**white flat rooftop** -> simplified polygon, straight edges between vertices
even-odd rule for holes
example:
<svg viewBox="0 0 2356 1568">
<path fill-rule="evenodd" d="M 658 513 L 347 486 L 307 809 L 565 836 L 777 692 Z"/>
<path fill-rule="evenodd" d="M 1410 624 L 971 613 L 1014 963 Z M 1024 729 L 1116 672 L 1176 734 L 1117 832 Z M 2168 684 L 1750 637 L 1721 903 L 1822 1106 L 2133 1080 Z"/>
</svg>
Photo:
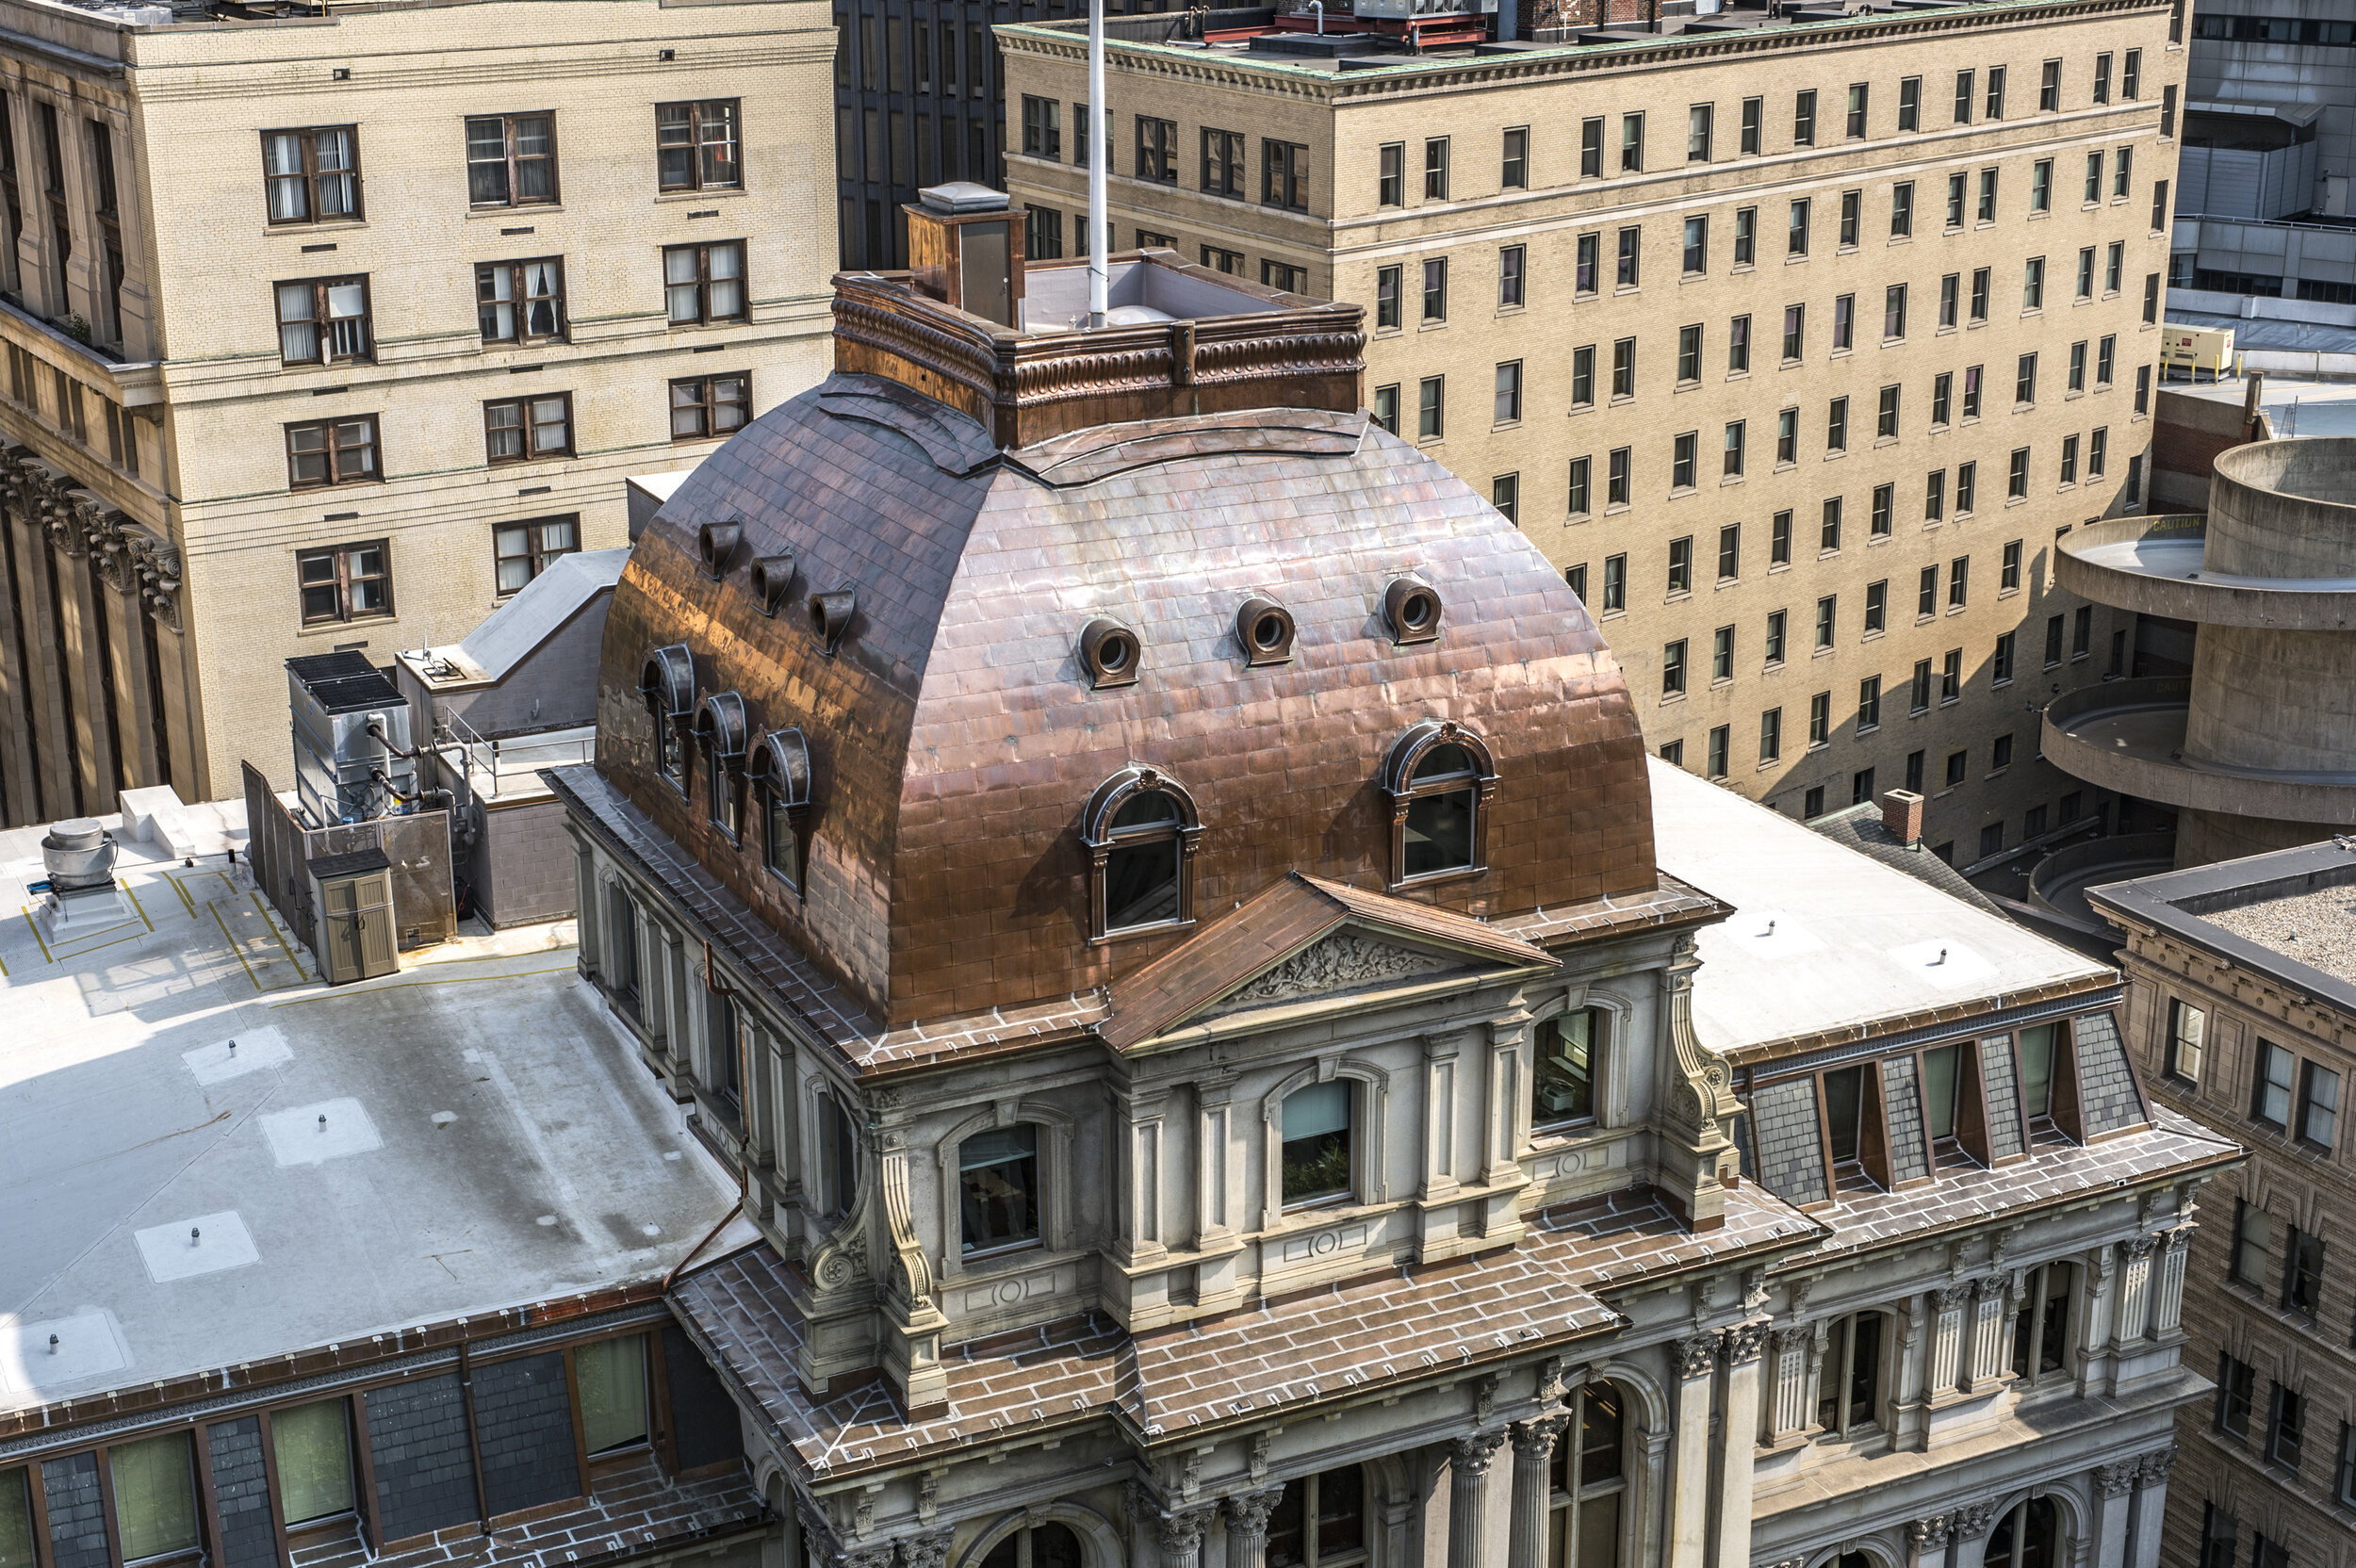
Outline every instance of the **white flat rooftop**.
<svg viewBox="0 0 2356 1568">
<path fill-rule="evenodd" d="M 0 1411 L 661 1276 L 727 1213 L 736 1194 L 576 973 L 570 925 L 540 927 L 407 956 L 403 973 L 331 989 L 317 983 L 289 936 L 218 854 L 192 869 L 127 843 L 117 874 L 138 907 L 137 921 L 54 945 L 26 914 L 25 882 L 41 876 L 38 828 L 0 834 L 0 1002 L 9 1024 L 0 1035 Z"/>
<path fill-rule="evenodd" d="M 1721 1052 L 1837 1028 L 1873 1023 L 1991 994 L 2107 976 L 2112 970 L 1809 830 L 1800 823 L 1655 758 L 1650 762 L 1657 854 L 1661 869 L 1735 906 L 1732 918 L 1699 932 L 1693 1019 L 1701 1042 Z"/>
</svg>

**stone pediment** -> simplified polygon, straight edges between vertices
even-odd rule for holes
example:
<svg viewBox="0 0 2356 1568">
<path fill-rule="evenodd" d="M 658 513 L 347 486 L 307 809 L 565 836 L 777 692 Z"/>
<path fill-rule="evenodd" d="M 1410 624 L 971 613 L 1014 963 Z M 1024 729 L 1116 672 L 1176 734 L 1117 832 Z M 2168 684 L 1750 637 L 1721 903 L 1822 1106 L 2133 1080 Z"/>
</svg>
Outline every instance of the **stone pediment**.
<svg viewBox="0 0 2356 1568">
<path fill-rule="evenodd" d="M 1110 1013 L 1099 1034 L 1115 1051 L 1132 1050 L 1190 1021 L 1354 994 L 1418 980 L 1548 965 L 1542 950 L 1471 918 L 1398 898 L 1303 875 L 1296 871 L 1235 911 L 1108 988 Z"/>
<path fill-rule="evenodd" d="M 1464 955 L 1444 955 L 1399 944 L 1354 927 L 1346 927 L 1317 941 L 1219 999 L 1204 1011 L 1220 1015 L 1264 1006 L 1345 994 L 1474 968 Z"/>
</svg>

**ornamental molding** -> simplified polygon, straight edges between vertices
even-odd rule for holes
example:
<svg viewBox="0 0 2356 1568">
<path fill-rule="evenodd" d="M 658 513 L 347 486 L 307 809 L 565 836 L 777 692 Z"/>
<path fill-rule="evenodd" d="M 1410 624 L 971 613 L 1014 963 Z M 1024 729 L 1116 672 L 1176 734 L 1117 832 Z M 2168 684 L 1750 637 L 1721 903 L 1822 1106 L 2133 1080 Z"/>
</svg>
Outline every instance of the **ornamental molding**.
<svg viewBox="0 0 2356 1568">
<path fill-rule="evenodd" d="M 93 560 L 104 581 L 118 593 L 138 597 L 157 624 L 176 632 L 182 629 L 180 599 L 184 564 L 177 545 L 115 509 L 22 446 L 0 450 L 0 495 L 43 531 L 53 547 L 71 560 Z"/>
<path fill-rule="evenodd" d="M 1719 1338 L 1715 1333 L 1704 1332 L 1689 1336 L 1677 1342 L 1680 1374 L 1686 1380 L 1707 1375 L 1713 1371 L 1719 1348 Z"/>
<path fill-rule="evenodd" d="M 1432 975 L 1462 967 L 1460 960 L 1379 939 L 1347 927 L 1314 943 L 1221 999 L 1219 1011 L 1331 993 L 1379 983 Z"/>
<path fill-rule="evenodd" d="M 1505 1441 L 1507 1434 L 1502 1429 L 1472 1433 L 1450 1440 L 1448 1445 L 1452 1470 L 1463 1478 L 1478 1478 L 1486 1474 L 1497 1450 Z"/>
</svg>

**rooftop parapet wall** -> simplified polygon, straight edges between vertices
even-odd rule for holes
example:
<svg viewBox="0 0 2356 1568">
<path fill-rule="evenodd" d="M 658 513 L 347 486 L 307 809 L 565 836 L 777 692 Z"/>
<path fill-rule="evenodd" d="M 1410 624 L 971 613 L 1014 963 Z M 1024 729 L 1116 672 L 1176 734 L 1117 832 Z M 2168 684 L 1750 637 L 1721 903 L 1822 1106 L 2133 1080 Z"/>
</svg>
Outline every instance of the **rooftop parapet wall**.
<svg viewBox="0 0 2356 1568">
<path fill-rule="evenodd" d="M 2315 437 L 2251 443 L 2219 455 L 2215 464 L 2203 570 L 2249 577 L 2356 579 L 2356 437 Z"/>
</svg>

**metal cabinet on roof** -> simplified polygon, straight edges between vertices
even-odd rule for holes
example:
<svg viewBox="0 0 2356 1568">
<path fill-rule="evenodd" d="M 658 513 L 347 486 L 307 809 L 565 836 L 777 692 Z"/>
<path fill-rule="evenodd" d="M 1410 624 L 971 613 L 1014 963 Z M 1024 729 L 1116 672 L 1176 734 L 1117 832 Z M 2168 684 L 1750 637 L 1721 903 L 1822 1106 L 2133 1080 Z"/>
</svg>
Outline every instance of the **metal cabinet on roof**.
<svg viewBox="0 0 2356 1568">
<path fill-rule="evenodd" d="M 313 941 L 321 977 L 331 986 L 395 972 L 398 968 L 395 910 L 393 906 L 390 860 L 381 848 L 371 848 L 310 859 L 306 866 L 315 918 Z"/>
</svg>

